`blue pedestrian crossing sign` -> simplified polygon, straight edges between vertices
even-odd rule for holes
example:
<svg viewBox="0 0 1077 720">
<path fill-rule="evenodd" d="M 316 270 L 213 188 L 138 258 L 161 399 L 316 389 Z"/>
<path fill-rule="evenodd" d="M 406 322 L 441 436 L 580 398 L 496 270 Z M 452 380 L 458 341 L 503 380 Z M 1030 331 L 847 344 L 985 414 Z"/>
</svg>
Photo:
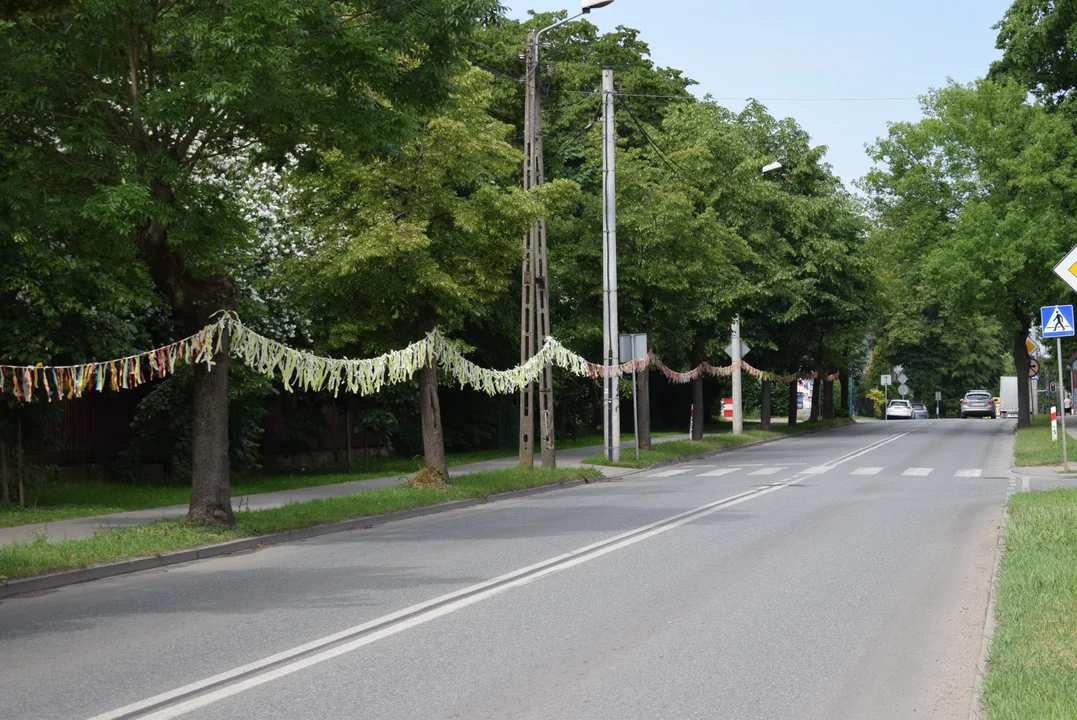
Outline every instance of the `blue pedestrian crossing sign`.
<svg viewBox="0 0 1077 720">
<path fill-rule="evenodd" d="M 1041 325 L 1043 338 L 1047 339 L 1052 338 L 1069 337 L 1075 335 L 1073 305 L 1055 305 L 1041 308 Z"/>
</svg>

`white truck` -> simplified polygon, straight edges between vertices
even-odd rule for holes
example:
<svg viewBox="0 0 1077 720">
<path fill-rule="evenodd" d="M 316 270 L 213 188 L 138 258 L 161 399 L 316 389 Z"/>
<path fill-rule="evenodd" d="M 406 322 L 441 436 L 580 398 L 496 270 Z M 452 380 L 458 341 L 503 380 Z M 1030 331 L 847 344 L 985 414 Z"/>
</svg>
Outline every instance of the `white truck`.
<svg viewBox="0 0 1077 720">
<path fill-rule="evenodd" d="M 998 411 L 999 417 L 1017 417 L 1018 413 L 1018 378 L 1015 376 L 1002 376 L 1000 379 L 1000 399 Z"/>
</svg>

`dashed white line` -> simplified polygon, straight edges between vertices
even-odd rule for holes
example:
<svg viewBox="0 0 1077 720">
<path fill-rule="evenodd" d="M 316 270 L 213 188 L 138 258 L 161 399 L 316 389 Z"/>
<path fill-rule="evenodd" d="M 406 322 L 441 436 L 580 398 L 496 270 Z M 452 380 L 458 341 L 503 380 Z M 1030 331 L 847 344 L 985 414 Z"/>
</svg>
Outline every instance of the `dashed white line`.
<svg viewBox="0 0 1077 720">
<path fill-rule="evenodd" d="M 982 473 L 982 469 L 962 469 L 955 472 L 954 477 L 961 477 L 976 478 L 981 477 Z"/>
<path fill-rule="evenodd" d="M 855 470 L 850 474 L 855 475 L 864 475 L 864 476 L 877 474 L 884 469 L 881 467 L 860 467 Z"/>
</svg>

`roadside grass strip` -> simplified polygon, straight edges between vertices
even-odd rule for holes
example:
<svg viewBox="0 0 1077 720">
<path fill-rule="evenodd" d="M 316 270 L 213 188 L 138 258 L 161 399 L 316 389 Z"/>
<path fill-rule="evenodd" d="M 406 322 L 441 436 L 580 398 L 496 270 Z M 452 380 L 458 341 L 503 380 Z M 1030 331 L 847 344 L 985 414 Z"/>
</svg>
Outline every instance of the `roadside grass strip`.
<svg viewBox="0 0 1077 720">
<path fill-rule="evenodd" d="M 1061 437 L 1058 441 L 1051 441 L 1050 417 L 1044 414 L 1031 417 L 1032 427 L 1017 430 L 1014 454 L 1014 462 L 1017 467 L 1063 465 Z M 1068 425 L 1072 423 L 1077 426 L 1077 417 L 1070 416 L 1066 420 Z M 1069 442 L 1077 448 L 1077 443 Z"/>
<path fill-rule="evenodd" d="M 50 481 L 28 491 L 28 507 L 23 508 L 13 503 L 0 503 L 0 528 L 9 527 L 187 504 L 190 497 L 190 486 L 143 486 L 94 480 L 66 482 Z M 392 476 L 405 476 L 416 472 L 425 464 L 421 457 L 398 459 L 372 458 L 364 469 L 351 472 L 328 472 L 323 469 L 276 475 L 242 475 L 232 478 L 232 497 L 238 497 L 280 491 L 331 485 Z M 516 456 L 517 450 L 499 449 L 448 454 L 446 460 L 450 467 Z M 561 450 L 602 445 L 602 435 L 588 435 L 560 441 L 556 446 Z M 655 438 L 678 434 L 673 432 L 653 433 Z M 633 436 L 625 433 L 622 440 L 629 441 Z M 363 467 L 361 460 L 357 459 L 353 465 Z"/>
<path fill-rule="evenodd" d="M 991 641 L 988 670 L 984 687 L 984 701 L 990 720 L 1077 719 L 1077 489 L 1058 490 L 1016 494 L 1009 502 L 1009 520 L 1005 534 L 1005 553 L 1001 562 L 996 606 L 998 625 Z"/>
<path fill-rule="evenodd" d="M 451 485 L 444 488 L 398 486 L 368 490 L 342 497 L 295 503 L 272 509 L 236 513 L 237 526 L 233 529 L 194 527 L 183 521 L 161 521 L 141 526 L 99 532 L 91 538 L 50 542 L 44 536 L 26 543 L 15 543 L 0 547 L 0 580 L 37 575 L 45 572 L 85 567 L 95 564 L 155 555 L 270 533 L 301 529 L 350 519 L 430 506 L 449 501 L 486 497 L 500 493 L 582 479 L 601 478 L 601 473 L 591 468 L 535 469 L 530 471 L 511 468 L 502 470 L 470 474 L 454 478 Z"/>
<path fill-rule="evenodd" d="M 634 450 L 622 448 L 621 453 L 622 460 L 618 462 L 609 462 L 602 453 L 590 456 L 583 461 L 587 464 L 631 468 L 648 468 L 660 462 L 691 458 L 710 451 L 743 445 L 745 444 L 848 423 L 848 418 L 822 421 L 801 423 L 792 426 L 774 425 L 771 430 L 746 429 L 742 435 L 733 435 L 728 432 L 718 434 L 706 435 L 699 441 L 690 440 L 672 441 L 653 445 L 651 450 L 641 450 L 637 463 Z"/>
</svg>

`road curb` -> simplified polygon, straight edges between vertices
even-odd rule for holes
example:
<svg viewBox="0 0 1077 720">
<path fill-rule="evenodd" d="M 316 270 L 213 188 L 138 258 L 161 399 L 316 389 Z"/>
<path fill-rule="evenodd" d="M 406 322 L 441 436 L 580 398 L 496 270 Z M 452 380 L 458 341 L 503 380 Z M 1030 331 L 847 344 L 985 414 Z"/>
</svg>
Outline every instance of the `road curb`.
<svg viewBox="0 0 1077 720">
<path fill-rule="evenodd" d="M 1007 497 L 1007 505 L 1003 507 L 1002 520 L 999 527 L 999 537 L 997 543 L 986 611 L 980 657 L 977 663 L 972 700 L 969 715 L 969 720 L 981 720 L 986 717 L 986 712 L 983 706 L 983 691 L 984 681 L 989 665 L 990 647 L 993 636 L 997 627 L 996 606 L 999 572 L 1002 558 L 1005 553 L 1005 533 L 1009 518 Z"/>
<path fill-rule="evenodd" d="M 69 570 L 21 579 L 12 579 L 0 585 L 0 598 L 7 598 L 153 569 L 275 545 L 358 529 L 366 529 L 390 522 L 429 515 L 486 504 L 493 501 L 514 499 L 556 490 L 575 487 L 592 481 L 580 479 L 554 483 L 489 495 L 484 497 L 450 501 L 420 508 L 362 517 L 300 529 L 251 537 L 157 555 Z M 608 482 L 608 478 L 595 478 L 592 482 Z"/>
<path fill-rule="evenodd" d="M 750 447 L 755 447 L 794 438 L 842 428 L 857 424 L 854 419 L 834 425 L 795 433 L 774 438 L 753 441 L 743 444 L 720 448 L 689 456 L 684 456 L 661 461 L 645 468 L 630 468 L 631 472 L 615 477 L 607 479 L 612 481 L 630 475 L 634 475 L 663 467 L 704 459 Z M 607 467 L 618 467 L 620 466 L 587 465 L 594 468 Z"/>
<path fill-rule="evenodd" d="M 492 501 L 519 498 L 559 489 L 575 487 L 592 481 L 580 479 L 501 493 L 480 498 L 452 501 L 415 509 L 358 518 L 301 529 L 246 538 L 153 556 L 46 574 L 23 579 L 12 579 L 0 585 L 0 599 L 42 591 L 214 557 L 341 532 L 372 527 L 389 522 L 435 514 L 485 504 Z M 741 449 L 855 425 L 855 419 L 840 424 L 708 451 L 699 454 L 662 461 L 646 468 L 626 468 L 630 471 L 613 477 L 596 478 L 593 482 L 612 482 L 644 473 L 657 468 L 707 458 Z M 596 469 L 603 466 L 584 465 Z"/>
</svg>

